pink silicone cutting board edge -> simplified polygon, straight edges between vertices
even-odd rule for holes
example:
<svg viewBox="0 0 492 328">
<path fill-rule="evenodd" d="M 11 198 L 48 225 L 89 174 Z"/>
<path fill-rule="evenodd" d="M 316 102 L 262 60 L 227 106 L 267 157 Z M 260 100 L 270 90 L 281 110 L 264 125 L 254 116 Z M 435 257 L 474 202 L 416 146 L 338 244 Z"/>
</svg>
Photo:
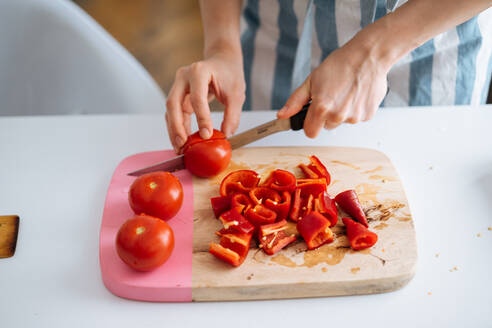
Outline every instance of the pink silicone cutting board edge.
<svg viewBox="0 0 492 328">
<path fill-rule="evenodd" d="M 184 193 L 183 206 L 175 217 L 168 221 L 174 232 L 175 238 L 175 247 L 171 256 L 162 266 L 150 272 L 138 272 L 130 268 L 119 259 L 114 244 L 116 235 L 121 224 L 134 215 L 128 203 L 127 195 L 129 188 L 135 177 L 127 176 L 128 172 L 162 161 L 175 156 L 174 151 L 153 151 L 129 156 L 120 162 L 113 175 L 107 192 L 100 233 L 100 263 L 103 282 L 107 289 L 117 296 L 137 300 L 161 302 L 192 302 L 191 282 L 192 278 L 193 210 L 193 195 L 192 176 L 185 170 L 174 173 L 182 183 Z"/>
</svg>

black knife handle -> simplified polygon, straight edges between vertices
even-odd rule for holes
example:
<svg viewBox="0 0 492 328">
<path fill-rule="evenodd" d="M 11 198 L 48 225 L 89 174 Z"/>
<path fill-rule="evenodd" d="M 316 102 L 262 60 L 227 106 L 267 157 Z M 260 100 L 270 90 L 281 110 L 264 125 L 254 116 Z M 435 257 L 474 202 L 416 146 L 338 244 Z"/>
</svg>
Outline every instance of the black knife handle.
<svg viewBox="0 0 492 328">
<path fill-rule="evenodd" d="M 302 110 L 290 118 L 291 128 L 292 130 L 297 131 L 303 129 L 303 125 L 306 117 L 307 111 L 311 103 L 310 101 L 309 103 L 303 106 Z"/>
</svg>

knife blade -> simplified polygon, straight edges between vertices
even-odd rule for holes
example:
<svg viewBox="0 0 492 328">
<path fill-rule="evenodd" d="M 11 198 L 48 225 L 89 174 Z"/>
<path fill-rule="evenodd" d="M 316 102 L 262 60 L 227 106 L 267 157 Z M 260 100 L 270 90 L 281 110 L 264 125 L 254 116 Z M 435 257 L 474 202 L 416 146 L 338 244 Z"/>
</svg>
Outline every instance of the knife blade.
<svg viewBox="0 0 492 328">
<path fill-rule="evenodd" d="M 232 149 L 236 149 L 270 135 L 278 132 L 292 130 L 297 131 L 302 129 L 310 102 L 302 108 L 302 110 L 293 116 L 287 119 L 276 119 L 258 126 L 236 135 L 228 139 Z M 178 155 L 178 156 L 162 162 L 128 173 L 129 176 L 138 176 L 157 171 L 166 171 L 171 172 L 184 169 L 184 155 Z"/>
</svg>

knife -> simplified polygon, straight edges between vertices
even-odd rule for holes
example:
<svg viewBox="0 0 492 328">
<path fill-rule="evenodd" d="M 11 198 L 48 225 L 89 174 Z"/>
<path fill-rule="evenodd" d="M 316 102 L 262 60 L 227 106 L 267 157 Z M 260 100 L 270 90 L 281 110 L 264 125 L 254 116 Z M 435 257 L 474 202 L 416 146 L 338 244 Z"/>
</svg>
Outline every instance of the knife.
<svg viewBox="0 0 492 328">
<path fill-rule="evenodd" d="M 276 119 L 258 126 L 236 135 L 228 139 L 233 150 L 243 146 L 265 137 L 278 132 L 292 130 L 297 131 L 302 129 L 310 102 L 302 108 L 302 110 L 293 116 L 287 119 Z M 165 171 L 172 172 L 178 170 L 184 169 L 184 155 L 180 155 L 173 158 L 147 167 L 128 173 L 131 176 L 138 176 L 157 171 Z"/>
</svg>

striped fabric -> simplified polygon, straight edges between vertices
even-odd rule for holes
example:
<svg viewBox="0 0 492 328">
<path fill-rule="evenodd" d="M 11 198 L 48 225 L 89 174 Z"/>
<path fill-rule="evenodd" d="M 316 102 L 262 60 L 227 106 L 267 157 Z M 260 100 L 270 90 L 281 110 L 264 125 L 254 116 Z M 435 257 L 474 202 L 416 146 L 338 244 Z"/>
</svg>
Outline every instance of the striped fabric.
<svg viewBox="0 0 492 328">
<path fill-rule="evenodd" d="M 292 91 L 299 83 L 299 67 L 306 67 L 298 60 L 307 60 L 311 70 L 318 66 L 332 51 L 345 44 L 362 28 L 382 17 L 405 1 L 387 0 L 274 0 L 265 1 L 248 0 L 243 11 L 243 25 L 242 42 L 247 93 L 244 110 L 278 109 L 283 105 Z M 492 7 L 477 16 L 452 29 L 433 38 L 407 55 L 394 65 L 388 75 L 389 91 L 381 106 L 411 106 L 480 104 L 485 102 L 492 74 Z M 312 14 L 307 14 L 310 1 L 312 1 Z"/>
</svg>

